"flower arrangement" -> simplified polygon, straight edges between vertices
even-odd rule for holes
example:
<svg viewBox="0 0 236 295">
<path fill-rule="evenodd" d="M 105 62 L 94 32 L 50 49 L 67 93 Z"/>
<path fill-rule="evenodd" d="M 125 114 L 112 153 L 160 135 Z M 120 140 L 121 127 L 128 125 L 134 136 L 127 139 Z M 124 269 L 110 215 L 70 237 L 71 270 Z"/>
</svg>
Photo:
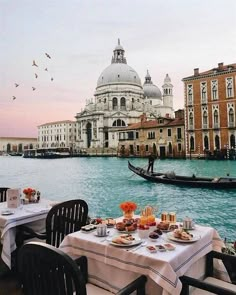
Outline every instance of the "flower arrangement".
<svg viewBox="0 0 236 295">
<path fill-rule="evenodd" d="M 122 211 L 127 212 L 134 211 L 138 208 L 137 207 L 136 203 L 129 201 L 127 201 L 122 203 L 121 202 L 120 206 L 119 206 Z"/>
<path fill-rule="evenodd" d="M 23 191 L 23 193 L 27 196 L 31 196 L 36 194 L 36 190 L 35 189 L 28 187 L 30 188 L 25 188 Z"/>
</svg>

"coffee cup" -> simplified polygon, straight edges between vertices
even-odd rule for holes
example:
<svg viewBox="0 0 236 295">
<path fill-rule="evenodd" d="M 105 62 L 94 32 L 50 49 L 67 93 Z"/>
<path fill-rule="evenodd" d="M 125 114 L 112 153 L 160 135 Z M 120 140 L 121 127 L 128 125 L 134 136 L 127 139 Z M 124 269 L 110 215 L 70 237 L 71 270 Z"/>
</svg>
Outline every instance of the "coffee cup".
<svg viewBox="0 0 236 295">
<path fill-rule="evenodd" d="M 97 227 L 97 236 L 103 237 L 107 235 L 107 225 L 105 224 L 98 224 Z"/>
</svg>

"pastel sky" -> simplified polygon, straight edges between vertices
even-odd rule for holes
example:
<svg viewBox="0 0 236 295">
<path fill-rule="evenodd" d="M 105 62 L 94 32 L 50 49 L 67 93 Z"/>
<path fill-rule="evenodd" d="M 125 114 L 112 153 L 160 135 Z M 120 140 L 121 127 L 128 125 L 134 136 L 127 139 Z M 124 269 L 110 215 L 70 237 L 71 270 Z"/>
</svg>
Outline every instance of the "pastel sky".
<svg viewBox="0 0 236 295">
<path fill-rule="evenodd" d="M 128 65 L 135 69 L 143 82 L 148 69 L 154 83 L 161 89 L 166 72 L 171 77 L 174 88 L 174 109 L 184 108 L 184 95 L 182 78 L 193 74 L 193 69 L 198 68 L 202 71 L 216 67 L 219 62 L 226 64 L 236 63 L 236 0 L 100 0 L 52 0 L 42 0 L 38 1 L 26 0 L 0 0 L 0 136 L 37 137 L 37 126 L 43 123 L 69 119 L 74 121 L 74 117 L 85 105 L 86 99 L 93 97 L 99 75 L 110 64 L 114 48 L 119 37 L 124 48 Z M 33 59 L 39 67 L 32 66 Z M 51 59 L 47 58 L 45 52 L 50 55 Z M 15 83 L 20 85 L 15 88 Z M 32 86 L 36 88 L 33 92 Z"/>
</svg>

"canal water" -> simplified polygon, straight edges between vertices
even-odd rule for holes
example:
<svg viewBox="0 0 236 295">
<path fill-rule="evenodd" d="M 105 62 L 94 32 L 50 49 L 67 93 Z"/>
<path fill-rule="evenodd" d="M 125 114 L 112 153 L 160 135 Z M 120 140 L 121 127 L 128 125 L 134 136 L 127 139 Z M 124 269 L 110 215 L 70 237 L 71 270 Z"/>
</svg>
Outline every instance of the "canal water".
<svg viewBox="0 0 236 295">
<path fill-rule="evenodd" d="M 157 216 L 160 216 L 160 211 L 176 212 L 179 222 L 186 216 L 193 218 L 197 224 L 209 225 L 217 229 L 222 238 L 226 237 L 230 240 L 236 240 L 236 189 L 232 190 L 217 190 L 179 187 L 171 185 L 157 184 L 146 181 L 133 174 L 127 167 L 128 159 L 124 159 L 113 157 L 108 158 L 92 157 L 57 159 L 26 159 L 19 157 L 6 157 L 2 156 L 0 159 L 0 187 L 5 186 L 13 188 L 19 188 L 32 187 L 40 190 L 43 197 L 53 200 L 63 200 L 79 198 L 85 199 L 89 206 L 89 215 L 93 217 L 97 216 L 106 217 L 116 217 L 122 215 L 119 206 L 120 202 L 127 200 L 131 200 L 137 203 L 140 209 L 146 205 L 152 205 L 158 208 Z M 236 161 L 183 160 L 155 160 L 154 169 L 163 172 L 168 172 L 173 171 L 177 174 L 202 176 L 221 177 L 225 176 L 229 173 L 231 177 L 236 177 Z M 147 160 L 134 158 L 129 160 L 135 165 L 142 167 L 147 167 Z"/>
</svg>

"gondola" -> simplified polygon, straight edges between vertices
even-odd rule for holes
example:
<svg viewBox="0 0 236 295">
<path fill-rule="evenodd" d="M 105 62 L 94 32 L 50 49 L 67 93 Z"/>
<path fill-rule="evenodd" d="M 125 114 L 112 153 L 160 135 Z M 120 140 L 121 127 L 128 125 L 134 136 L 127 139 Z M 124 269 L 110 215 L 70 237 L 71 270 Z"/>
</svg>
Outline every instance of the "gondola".
<svg viewBox="0 0 236 295">
<path fill-rule="evenodd" d="M 128 160 L 128 167 L 132 172 L 141 177 L 149 181 L 159 183 L 176 185 L 183 186 L 203 188 L 222 189 L 229 189 L 236 188 L 236 178 L 228 177 L 219 177 L 215 178 L 201 177 L 196 177 L 195 175 L 189 176 L 183 176 L 177 175 L 173 172 L 162 173 L 150 172 L 140 167 L 137 167 L 133 166 Z"/>
</svg>

